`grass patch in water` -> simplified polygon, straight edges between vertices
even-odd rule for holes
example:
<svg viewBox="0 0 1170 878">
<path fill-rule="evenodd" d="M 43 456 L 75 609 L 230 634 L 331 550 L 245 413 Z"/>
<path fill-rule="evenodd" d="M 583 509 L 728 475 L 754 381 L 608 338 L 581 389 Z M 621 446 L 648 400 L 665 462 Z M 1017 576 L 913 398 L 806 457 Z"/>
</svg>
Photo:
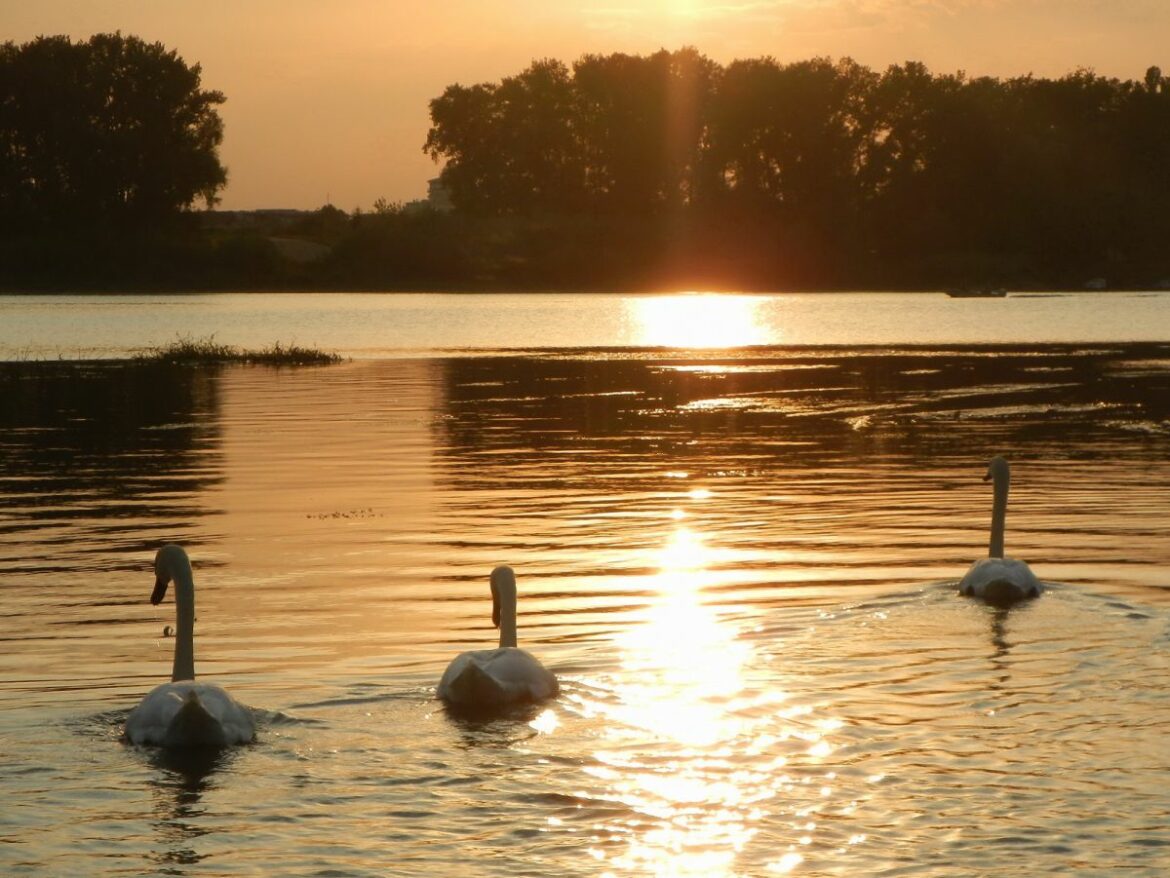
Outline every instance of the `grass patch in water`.
<svg viewBox="0 0 1170 878">
<path fill-rule="evenodd" d="M 151 348 L 144 353 L 136 356 L 136 360 L 173 364 L 219 364 L 236 363 L 274 365 L 326 365 L 341 362 L 342 358 L 339 354 L 291 344 L 286 346 L 277 341 L 271 346 L 257 350 L 247 350 L 215 342 L 214 336 L 193 340 L 190 336 L 179 338 L 166 346 Z"/>
</svg>

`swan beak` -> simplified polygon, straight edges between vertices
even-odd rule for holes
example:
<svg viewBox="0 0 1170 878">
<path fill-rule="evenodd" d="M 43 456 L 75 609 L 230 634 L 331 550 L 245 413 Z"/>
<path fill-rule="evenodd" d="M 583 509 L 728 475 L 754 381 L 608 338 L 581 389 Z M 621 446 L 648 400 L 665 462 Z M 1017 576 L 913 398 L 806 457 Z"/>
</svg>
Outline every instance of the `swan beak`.
<svg viewBox="0 0 1170 878">
<path fill-rule="evenodd" d="M 993 475 L 990 467 L 982 480 L 983 482 L 987 482 L 993 479 Z"/>
<path fill-rule="evenodd" d="M 497 588 L 494 580 L 491 584 L 491 589 L 493 605 L 492 610 L 492 618 L 493 626 L 498 629 L 500 626 L 500 602 Z"/>
<path fill-rule="evenodd" d="M 158 605 L 163 599 L 166 593 L 168 587 L 169 581 L 162 577 L 157 577 L 155 585 L 150 598 L 152 605 Z"/>
</svg>

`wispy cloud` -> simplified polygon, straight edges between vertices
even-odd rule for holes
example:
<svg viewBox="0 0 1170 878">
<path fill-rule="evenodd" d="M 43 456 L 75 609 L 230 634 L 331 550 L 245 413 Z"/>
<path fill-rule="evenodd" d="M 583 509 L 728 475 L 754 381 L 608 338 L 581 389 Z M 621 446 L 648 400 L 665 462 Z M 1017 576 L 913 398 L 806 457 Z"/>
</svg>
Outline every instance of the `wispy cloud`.
<svg viewBox="0 0 1170 878">
<path fill-rule="evenodd" d="M 1111 6 L 1103 0 L 624 0 L 579 6 L 579 13 L 586 26 L 593 29 L 632 33 L 641 30 L 683 30 L 689 27 L 715 27 L 725 30 L 765 28 L 764 33 L 807 34 L 851 33 L 859 30 L 882 29 L 894 34 L 931 26 L 935 22 L 960 19 L 967 15 L 992 15 L 999 11 L 1026 12 L 1050 11 L 1054 14 L 1073 6 L 1095 8 L 1102 12 Z M 1131 0 L 1134 6 L 1147 6 L 1165 0 Z"/>
<path fill-rule="evenodd" d="M 848 28 L 872 25 L 885 18 L 905 15 L 911 7 L 949 5 L 980 0 L 674 0 L 658 0 L 658 2 L 620 2 L 583 8 L 582 13 L 587 26 L 599 30 L 616 30 L 621 31 L 652 28 L 716 27 L 727 28 L 768 27 L 795 31 Z"/>
<path fill-rule="evenodd" d="M 602 6 L 584 7 L 582 11 L 587 23 L 596 27 L 679 23 L 705 23 L 724 21 L 758 20 L 762 18 L 775 19 L 782 17 L 784 8 L 791 5 L 791 0 L 741 0 L 734 2 L 715 0 L 677 0 L 673 2 L 664 2 L 623 3 Z"/>
<path fill-rule="evenodd" d="M 596 27 L 678 23 L 769 23 L 777 24 L 808 23 L 819 20 L 837 27 L 853 27 L 885 21 L 901 22 L 921 16 L 956 15 L 974 8 L 988 9 L 1011 4 L 1018 5 L 1031 3 L 1050 4 L 1054 0 L 657 0 L 657 2 L 628 2 L 582 7 L 582 13 L 588 23 Z M 1071 0 L 1071 2 L 1097 3 L 1101 0 Z"/>
</svg>

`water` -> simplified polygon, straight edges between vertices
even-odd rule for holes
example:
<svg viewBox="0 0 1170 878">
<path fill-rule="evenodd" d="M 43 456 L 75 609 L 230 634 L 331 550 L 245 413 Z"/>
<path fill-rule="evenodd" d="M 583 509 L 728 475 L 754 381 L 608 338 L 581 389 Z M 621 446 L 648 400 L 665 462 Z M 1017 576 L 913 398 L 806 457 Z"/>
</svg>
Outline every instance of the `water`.
<svg viewBox="0 0 1170 878">
<path fill-rule="evenodd" d="M 959 345 L 1158 341 L 1170 339 L 1170 292 L 1125 293 L 1013 294 L 1007 299 L 952 299 L 940 293 L 906 294 L 881 293 L 740 295 L 404 294 L 217 294 L 96 296 L 0 295 L 0 360 L 124 357 L 186 337 L 246 347 L 266 347 L 277 341 L 318 347 L 358 359 L 527 349 L 859 345 Z"/>
<path fill-rule="evenodd" d="M 307 338 L 309 320 L 295 340 L 366 354 L 336 367 L 195 369 L 68 359 L 82 337 L 62 322 L 54 335 L 68 360 L 0 365 L 0 873 L 7 875 L 703 875 L 1163 875 L 1170 866 L 1170 573 L 1170 333 L 1157 340 L 1165 297 L 1108 300 L 1144 309 L 1137 339 L 1104 338 L 1122 318 L 1098 319 L 1098 297 L 1061 299 L 1079 339 L 989 347 L 895 336 L 875 347 L 839 341 L 724 351 L 539 346 L 543 319 L 516 314 L 516 347 L 421 356 L 407 354 L 466 347 L 447 336 L 413 338 L 408 350 Z M 198 593 L 197 668 L 256 709 L 259 741 L 199 765 L 120 742 L 126 712 L 170 670 L 172 603 L 150 607 L 152 549 L 165 540 L 184 543 L 194 560 Z M 433 685 L 456 651 L 492 644 L 487 573 L 502 561 L 518 570 L 521 640 L 562 678 L 563 696 L 544 707 L 487 722 L 451 718 L 433 699 Z M 991 490 L 980 481 L 987 456 L 998 451 L 1014 461 L 1007 545 L 1050 585 L 1040 601 L 1005 613 L 956 597 L 953 583 L 985 547 Z M 1032 298 L 969 303 L 903 296 L 910 310 L 958 305 L 982 328 L 992 312 L 1015 332 L 1056 331 L 1047 317 L 1031 328 Z M 216 322 L 214 301 L 198 317 L 225 342 L 256 345 L 243 318 Z M 598 332 L 593 300 L 570 298 L 571 319 L 555 338 Z M 792 323 L 813 327 L 817 311 L 865 300 L 813 301 Z M 944 335 L 980 332 L 953 314 Z M 167 341 L 145 333 L 119 350 Z M 285 314 L 279 297 L 252 306 Z M 606 296 L 616 326 L 624 299 Z"/>
</svg>

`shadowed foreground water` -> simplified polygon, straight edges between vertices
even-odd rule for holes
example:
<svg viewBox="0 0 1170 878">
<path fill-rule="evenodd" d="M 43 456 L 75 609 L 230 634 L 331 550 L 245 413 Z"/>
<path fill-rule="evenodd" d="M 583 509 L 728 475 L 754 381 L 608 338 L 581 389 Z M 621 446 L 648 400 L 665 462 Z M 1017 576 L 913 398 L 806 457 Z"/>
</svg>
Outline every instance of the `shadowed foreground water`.
<svg viewBox="0 0 1170 878">
<path fill-rule="evenodd" d="M 1162 875 L 1170 865 L 1170 536 L 1170 346 L 1122 344 L 1012 348 L 770 349 L 697 355 L 634 350 L 357 362 L 326 369 L 187 369 L 128 364 L 23 363 L 0 366 L 0 795 L 0 871 L 14 875 L 1019 875 Z M 172 603 L 150 607 L 152 550 L 164 540 L 186 544 L 197 569 L 197 668 L 258 710 L 259 741 L 203 764 L 180 763 L 118 741 L 127 710 L 170 670 Z M 562 677 L 563 696 L 543 708 L 492 721 L 457 721 L 433 701 L 432 686 L 456 651 L 493 643 L 486 575 L 495 563 L 512 563 L 520 581 L 520 639 Z M 987 457 L 1000 451 L 1014 461 L 1007 546 L 1051 586 L 1041 600 L 1005 613 L 956 597 L 953 583 L 985 548 L 991 489 L 980 481 Z"/>
</svg>

